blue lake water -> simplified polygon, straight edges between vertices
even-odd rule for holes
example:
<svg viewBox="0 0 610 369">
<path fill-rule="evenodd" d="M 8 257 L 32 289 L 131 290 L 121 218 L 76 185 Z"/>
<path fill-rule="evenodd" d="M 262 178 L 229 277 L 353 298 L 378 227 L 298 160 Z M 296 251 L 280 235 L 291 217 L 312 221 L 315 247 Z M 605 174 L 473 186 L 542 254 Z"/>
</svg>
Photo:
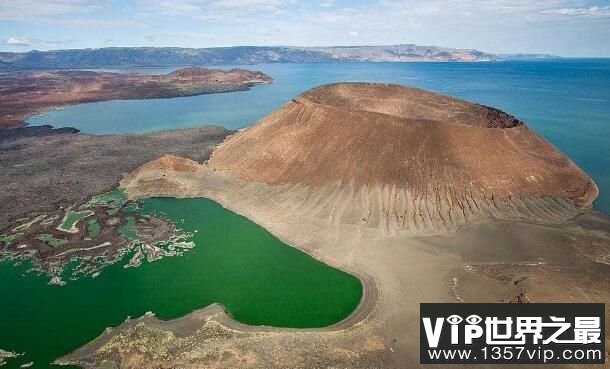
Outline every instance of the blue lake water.
<svg viewBox="0 0 610 369">
<path fill-rule="evenodd" d="M 305 90 L 324 83 L 343 81 L 362 81 L 395 83 L 423 88 L 499 108 L 517 116 L 565 153 L 593 177 L 600 189 L 601 194 L 595 206 L 610 215 L 610 59 L 567 59 L 547 61 L 521 61 L 478 63 L 344 63 L 255 65 L 247 68 L 263 71 L 274 78 L 274 84 L 258 86 L 249 91 L 223 94 L 168 99 L 113 101 L 75 105 L 32 117 L 27 122 L 33 125 L 50 124 L 57 127 L 72 126 L 88 133 L 105 134 L 132 132 L 144 132 L 162 129 L 191 127 L 206 124 L 217 124 L 233 129 L 248 126 Z M 166 72 L 170 69 L 161 69 L 157 72 Z"/>
</svg>

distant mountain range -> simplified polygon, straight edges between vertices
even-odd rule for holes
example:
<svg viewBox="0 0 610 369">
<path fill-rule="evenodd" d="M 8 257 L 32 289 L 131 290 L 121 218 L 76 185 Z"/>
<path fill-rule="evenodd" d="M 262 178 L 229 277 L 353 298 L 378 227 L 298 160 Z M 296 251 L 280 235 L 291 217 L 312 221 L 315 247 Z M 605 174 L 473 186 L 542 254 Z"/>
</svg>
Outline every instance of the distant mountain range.
<svg viewBox="0 0 610 369">
<path fill-rule="evenodd" d="M 266 47 L 250 46 L 207 48 L 189 48 L 167 47 L 162 48 L 146 47 L 117 47 L 94 49 L 79 49 L 44 51 L 32 51 L 20 53 L 0 52 L 0 70 L 75 68 L 141 67 L 240 64 L 284 63 L 335 62 L 415 62 L 420 61 L 447 62 L 451 61 L 460 62 L 492 61 L 513 57 L 509 55 L 500 56 L 472 49 L 457 49 L 408 44 L 404 45 L 374 46 L 298 47 Z M 538 56 L 529 54 L 528 59 Z"/>
</svg>

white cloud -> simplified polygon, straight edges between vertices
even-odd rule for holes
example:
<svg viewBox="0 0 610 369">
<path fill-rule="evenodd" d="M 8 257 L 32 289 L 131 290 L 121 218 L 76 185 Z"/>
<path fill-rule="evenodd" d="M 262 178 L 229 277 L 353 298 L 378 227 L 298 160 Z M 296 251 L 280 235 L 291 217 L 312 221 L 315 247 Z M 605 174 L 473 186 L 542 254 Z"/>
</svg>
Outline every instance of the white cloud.
<svg viewBox="0 0 610 369">
<path fill-rule="evenodd" d="M 329 12 L 314 14 L 311 15 L 312 20 L 317 22 L 324 23 L 334 24 L 345 23 L 349 23 L 353 20 L 355 15 L 350 12 L 344 10 L 339 12 Z"/>
<path fill-rule="evenodd" d="M 150 12 L 176 15 L 181 14 L 190 15 L 195 17 L 199 17 L 210 11 L 215 11 L 226 10 L 243 12 L 260 11 L 277 11 L 284 5 L 293 1 L 281 0 L 215 0 L 211 1 L 197 0 L 140 0 L 140 6 Z"/>
<path fill-rule="evenodd" d="M 7 44 L 13 46 L 31 46 L 32 42 L 28 39 L 23 37 L 10 37 L 4 42 Z"/>
<path fill-rule="evenodd" d="M 127 28 L 142 27 L 143 23 L 138 19 L 121 18 L 117 17 L 108 19 L 104 19 L 98 16 L 100 12 L 110 10 L 115 2 L 112 0 L 47 0 L 43 1 L 37 0 L 0 0 L 0 20 L 22 21 L 40 23 L 63 26 L 71 26 L 87 28 Z"/>
<path fill-rule="evenodd" d="M 86 18 L 80 19 L 48 19 L 44 20 L 47 24 L 66 26 L 74 26 L 88 28 L 140 28 L 145 26 L 144 22 L 139 20 L 123 19 L 114 19 L 110 20 Z"/>
<path fill-rule="evenodd" d="M 171 15 L 186 14 L 191 14 L 194 12 L 199 12 L 201 9 L 201 5 L 202 5 L 200 1 L 178 0 L 164 0 L 158 1 L 152 0 L 154 1 L 144 1 L 142 5 L 150 11 L 165 14 Z"/>
<path fill-rule="evenodd" d="M 559 27 L 577 29 L 584 27 L 585 17 L 567 17 L 561 13 L 575 12 L 556 9 L 579 9 L 599 15 L 604 13 L 606 5 L 598 0 L 428 0 L 424 2 L 416 0 L 371 0 L 364 2 L 339 2 L 335 0 L 319 0 L 309 3 L 292 0 L 138 0 L 147 4 L 146 10 L 158 14 L 161 9 L 200 21 L 203 27 L 213 27 L 216 35 L 190 41 L 176 37 L 171 39 L 158 38 L 156 43 L 164 42 L 208 46 L 212 44 L 227 46 L 241 44 L 276 45 L 339 45 L 411 43 L 466 48 L 475 48 L 487 51 L 544 51 L 560 53 L 543 41 L 549 39 L 548 32 Z M 176 32 L 184 30 L 168 27 L 164 32 Z M 571 35 L 561 36 L 570 40 Z"/>
<path fill-rule="evenodd" d="M 593 6 L 586 8 L 562 8 L 550 9 L 542 11 L 542 13 L 547 14 L 554 14 L 566 16 L 610 16 L 610 6 L 601 7 L 597 6 Z"/>
<path fill-rule="evenodd" d="M 281 0 L 217 0 L 211 3 L 211 7 L 224 8 L 229 8 L 234 9 L 255 11 L 266 10 L 274 10 L 278 9 L 285 2 Z"/>
<path fill-rule="evenodd" d="M 295 0 L 188 0 L 140 0 L 139 3 L 140 8 L 151 14 L 159 14 L 175 16 L 187 16 L 192 18 L 210 22 L 238 23 L 248 19 L 264 16 L 282 16 L 288 14 L 286 5 L 295 3 Z"/>
<path fill-rule="evenodd" d="M 40 18 L 57 16 L 69 14 L 78 14 L 96 12 L 111 5 L 110 0 L 48 0 L 44 1 L 34 0 L 0 0 L 0 19 L 21 20 L 40 20 Z"/>
<path fill-rule="evenodd" d="M 35 38 L 19 37 L 10 37 L 4 41 L 4 44 L 12 46 L 27 47 L 32 46 L 35 44 L 42 45 L 42 44 L 54 46 L 58 46 L 72 43 L 76 40 L 70 39 L 52 39 L 44 40 Z"/>
</svg>

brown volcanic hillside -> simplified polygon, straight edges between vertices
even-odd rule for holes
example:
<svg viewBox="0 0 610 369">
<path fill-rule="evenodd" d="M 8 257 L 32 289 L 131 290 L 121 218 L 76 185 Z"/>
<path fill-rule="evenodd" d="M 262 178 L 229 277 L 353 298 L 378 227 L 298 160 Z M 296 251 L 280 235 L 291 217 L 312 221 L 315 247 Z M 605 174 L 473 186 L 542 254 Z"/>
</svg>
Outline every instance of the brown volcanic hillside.
<svg viewBox="0 0 610 369">
<path fill-rule="evenodd" d="M 343 109 L 381 113 L 398 117 L 422 120 L 441 121 L 451 123 L 464 124 L 473 126 L 507 128 L 523 124 L 514 117 L 494 108 L 484 106 L 423 90 L 396 85 L 343 83 L 322 86 L 303 93 L 300 100 L 310 101 L 322 105 L 338 107 Z"/>
<path fill-rule="evenodd" d="M 417 89 L 381 84 L 342 83 L 322 86 L 306 92 L 263 119 L 250 128 L 231 137 L 214 152 L 210 164 L 211 168 L 248 181 L 261 182 L 270 186 L 287 185 L 294 190 L 307 188 L 298 210 L 308 209 L 309 215 L 352 223 L 362 221 L 389 229 L 422 229 L 453 228 L 478 217 L 521 218 L 539 221 L 557 221 L 573 216 L 581 207 L 589 207 L 598 194 L 597 188 L 590 178 L 559 151 L 515 118 L 498 110 Z"/>
</svg>

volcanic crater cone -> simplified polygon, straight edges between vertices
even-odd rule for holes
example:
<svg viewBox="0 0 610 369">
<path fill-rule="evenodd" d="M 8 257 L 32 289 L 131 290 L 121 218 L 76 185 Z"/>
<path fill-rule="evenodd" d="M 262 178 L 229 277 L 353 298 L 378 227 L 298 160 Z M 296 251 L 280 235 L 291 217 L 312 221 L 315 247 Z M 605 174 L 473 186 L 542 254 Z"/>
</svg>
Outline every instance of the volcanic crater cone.
<svg viewBox="0 0 610 369">
<path fill-rule="evenodd" d="M 386 235 L 406 231 L 416 234 L 441 232 L 486 219 L 520 219 L 539 222 L 559 222 L 574 216 L 584 208 L 589 208 L 599 192 L 592 180 L 569 159 L 515 117 L 496 109 L 421 90 L 397 85 L 357 83 L 339 83 L 317 87 L 302 94 L 250 127 L 231 136 L 214 151 L 208 165 L 210 172 L 258 185 L 252 195 L 278 205 L 298 217 L 308 217 L 337 224 L 353 224 L 381 229 Z"/>
</svg>

